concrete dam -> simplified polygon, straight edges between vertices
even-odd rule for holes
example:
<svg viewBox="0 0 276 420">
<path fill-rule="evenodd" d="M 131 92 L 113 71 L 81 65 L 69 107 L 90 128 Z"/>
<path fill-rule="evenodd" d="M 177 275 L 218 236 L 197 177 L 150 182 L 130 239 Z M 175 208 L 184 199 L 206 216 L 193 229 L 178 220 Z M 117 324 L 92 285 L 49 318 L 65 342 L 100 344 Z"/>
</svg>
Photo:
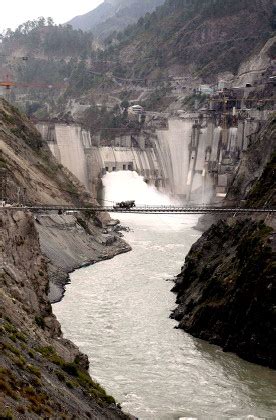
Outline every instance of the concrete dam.
<svg viewBox="0 0 276 420">
<path fill-rule="evenodd" d="M 216 202 L 225 197 L 228 186 L 232 179 L 241 155 L 247 148 L 251 138 L 257 130 L 259 124 L 257 120 L 251 119 L 240 120 L 232 126 L 223 127 L 211 118 L 198 118 L 193 116 L 185 118 L 173 118 L 168 120 L 167 129 L 145 130 L 138 134 L 121 135 L 111 139 L 102 141 L 77 125 L 57 123 L 40 123 L 36 126 L 46 141 L 57 160 L 71 171 L 97 199 L 102 199 L 102 178 L 107 172 L 122 171 L 135 171 L 144 178 L 145 182 L 172 196 L 180 198 L 183 202 L 202 203 Z"/>
</svg>

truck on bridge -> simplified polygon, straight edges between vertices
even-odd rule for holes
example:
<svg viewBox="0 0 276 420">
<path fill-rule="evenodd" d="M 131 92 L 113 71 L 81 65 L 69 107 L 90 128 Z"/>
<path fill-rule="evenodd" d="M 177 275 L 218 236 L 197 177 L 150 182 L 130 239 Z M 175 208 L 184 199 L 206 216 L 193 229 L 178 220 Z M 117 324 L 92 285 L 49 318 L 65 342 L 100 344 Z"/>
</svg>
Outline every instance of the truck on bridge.
<svg viewBox="0 0 276 420">
<path fill-rule="evenodd" d="M 113 208 L 116 209 L 126 209 L 128 210 L 132 208 L 136 207 L 135 202 L 134 200 L 129 200 L 131 201 L 123 201 L 115 204 Z"/>
</svg>

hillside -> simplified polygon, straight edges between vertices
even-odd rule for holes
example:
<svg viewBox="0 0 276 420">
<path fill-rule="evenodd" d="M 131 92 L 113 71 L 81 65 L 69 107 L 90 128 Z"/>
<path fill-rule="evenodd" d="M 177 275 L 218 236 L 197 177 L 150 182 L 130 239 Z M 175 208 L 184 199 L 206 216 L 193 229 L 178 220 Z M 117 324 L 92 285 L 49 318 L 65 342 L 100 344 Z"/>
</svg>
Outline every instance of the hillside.
<svg viewBox="0 0 276 420">
<path fill-rule="evenodd" d="M 122 30 L 131 24 L 135 24 L 139 18 L 143 16 L 147 13 L 151 13 L 158 6 L 164 3 L 165 0 L 106 0 L 101 4 L 97 8 L 86 14 L 81 16 L 77 16 L 68 22 L 75 29 L 80 29 L 84 31 L 91 31 L 97 36 L 104 38 L 113 32 L 117 32 Z"/>
<path fill-rule="evenodd" d="M 181 272 L 177 277 L 173 291 L 177 293 L 177 307 L 172 315 L 179 323 L 179 327 L 195 336 L 220 346 L 226 351 L 234 352 L 248 361 L 276 368 L 275 327 L 275 306 L 276 300 L 275 289 L 276 285 L 275 260 L 276 245 L 275 238 L 275 218 L 268 216 L 265 219 L 259 216 L 250 218 L 236 216 L 214 223 L 193 246 L 187 256 Z M 276 197 L 275 182 L 275 154 L 276 148 L 275 115 L 253 142 L 242 160 L 230 193 L 234 196 L 245 199 L 248 206 L 271 206 L 275 208 Z M 255 155 L 254 162 L 249 158 Z"/>
<path fill-rule="evenodd" d="M 65 26 L 55 25 L 52 19 L 39 18 L 39 19 L 25 22 L 18 26 L 14 31 L 8 30 L 5 34 L 1 35 L 1 50 L 4 54 L 3 59 L 12 57 L 19 57 L 24 55 L 29 59 L 36 57 L 44 58 L 55 57 L 61 58 L 68 57 L 78 57 L 85 53 L 88 54 L 91 50 L 91 46 L 93 39 L 92 34 L 82 32 L 81 30 L 75 30 L 69 25 Z M 27 60 L 21 64 L 27 64 Z"/>
<path fill-rule="evenodd" d="M 70 113 L 70 99 L 77 99 L 85 104 L 105 104 L 111 108 L 125 100 L 143 99 L 146 108 L 153 110 L 159 106 L 163 109 L 175 101 L 175 109 L 181 109 L 185 97 L 202 83 L 215 83 L 219 80 L 232 80 L 235 86 L 244 86 L 248 78 L 251 83 L 250 71 L 253 75 L 269 74 L 265 71 L 272 63 L 275 47 L 276 9 L 273 5 L 273 0 L 225 0 L 196 0 L 192 2 L 185 0 L 168 0 L 152 13 L 140 18 L 136 24 L 129 26 L 122 32 L 114 32 L 104 41 L 104 45 L 100 47 L 91 33 L 73 29 L 69 26 L 56 26 L 50 21 L 40 20 L 23 24 L 15 31 L 4 34 L 0 52 L 4 55 L 2 78 L 9 72 L 20 83 L 56 85 L 55 89 L 17 89 L 16 92 L 27 113 L 34 114 L 39 118 L 46 118 L 50 114 L 55 116 L 64 113 L 65 107 Z M 120 3 L 119 11 L 125 22 L 125 3 Z M 113 3 L 103 3 L 100 7 L 118 7 L 117 2 Z M 134 3 L 130 6 L 128 1 L 128 9 L 135 14 L 137 9 Z M 178 85 L 182 89 L 180 98 L 176 97 Z M 21 61 L 22 55 L 27 55 L 29 60 Z M 266 88 L 257 94 L 267 95 Z M 125 86 L 123 79 L 131 79 Z M 101 23 L 101 29 L 105 29 L 105 23 Z M 171 93 L 172 89 L 176 89 L 176 93 Z M 124 26 L 120 22 L 120 30 Z"/>
<path fill-rule="evenodd" d="M 15 202 L 35 204 L 81 204 L 96 204 L 96 201 L 86 192 L 84 188 L 72 174 L 56 162 L 45 141 L 43 142 L 39 133 L 26 117 L 15 108 L 11 106 L 5 101 L 0 99 L 0 141 L 1 157 L 0 164 L 2 169 L 6 171 L 8 188 L 6 190 L 6 197 L 8 202 Z"/>
<path fill-rule="evenodd" d="M 214 0 L 196 0 L 191 2 L 187 0 L 167 0 L 164 5 L 150 15 L 140 19 L 138 23 L 117 36 L 118 44 L 114 43 L 106 52 L 106 57 L 117 59 L 124 65 L 128 65 L 128 73 L 137 76 L 146 76 L 157 73 L 157 69 L 163 73 L 169 71 L 183 74 L 194 73 L 198 76 L 204 76 L 205 80 L 210 80 L 220 72 L 228 71 L 235 73 L 240 65 L 249 55 L 262 46 L 275 29 L 275 7 L 273 10 L 273 0 Z"/>
</svg>

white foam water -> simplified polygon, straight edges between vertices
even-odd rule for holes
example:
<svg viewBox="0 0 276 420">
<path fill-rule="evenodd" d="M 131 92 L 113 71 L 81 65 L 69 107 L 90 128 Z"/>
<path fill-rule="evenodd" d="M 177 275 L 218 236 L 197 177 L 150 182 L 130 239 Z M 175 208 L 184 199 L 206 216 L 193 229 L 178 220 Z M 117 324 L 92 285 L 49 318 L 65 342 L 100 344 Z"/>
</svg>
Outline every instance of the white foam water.
<svg viewBox="0 0 276 420">
<path fill-rule="evenodd" d="M 104 200 L 107 202 L 117 202 L 129 200 L 135 200 L 136 205 L 142 206 L 145 205 L 175 205 L 179 203 L 174 199 L 158 191 L 156 187 L 145 182 L 143 176 L 138 175 L 136 171 L 118 171 L 116 172 L 107 173 L 103 178 L 104 192 Z"/>
</svg>

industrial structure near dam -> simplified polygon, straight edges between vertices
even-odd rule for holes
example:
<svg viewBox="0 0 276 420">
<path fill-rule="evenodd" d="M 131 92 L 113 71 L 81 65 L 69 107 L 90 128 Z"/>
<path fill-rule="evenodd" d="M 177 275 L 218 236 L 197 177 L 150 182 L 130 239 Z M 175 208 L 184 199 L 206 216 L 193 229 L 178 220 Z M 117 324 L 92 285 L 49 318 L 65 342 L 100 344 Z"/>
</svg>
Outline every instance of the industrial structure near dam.
<svg viewBox="0 0 276 420">
<path fill-rule="evenodd" d="M 167 120 L 166 128 L 153 127 L 147 128 L 147 124 L 143 130 L 137 133 L 126 133 L 115 136 L 112 140 L 103 140 L 80 127 L 79 125 L 53 122 L 41 122 L 36 125 L 43 137 L 47 141 L 52 152 L 59 162 L 69 169 L 86 187 L 97 199 L 102 199 L 102 178 L 106 172 L 119 171 L 136 171 L 148 184 L 155 185 L 157 189 L 175 197 L 180 198 L 183 203 L 216 203 L 223 199 L 232 180 L 242 153 L 246 152 L 252 138 L 268 115 L 263 116 L 262 112 L 253 111 L 228 117 L 209 114 L 186 114 L 179 118 L 172 117 Z"/>
</svg>

